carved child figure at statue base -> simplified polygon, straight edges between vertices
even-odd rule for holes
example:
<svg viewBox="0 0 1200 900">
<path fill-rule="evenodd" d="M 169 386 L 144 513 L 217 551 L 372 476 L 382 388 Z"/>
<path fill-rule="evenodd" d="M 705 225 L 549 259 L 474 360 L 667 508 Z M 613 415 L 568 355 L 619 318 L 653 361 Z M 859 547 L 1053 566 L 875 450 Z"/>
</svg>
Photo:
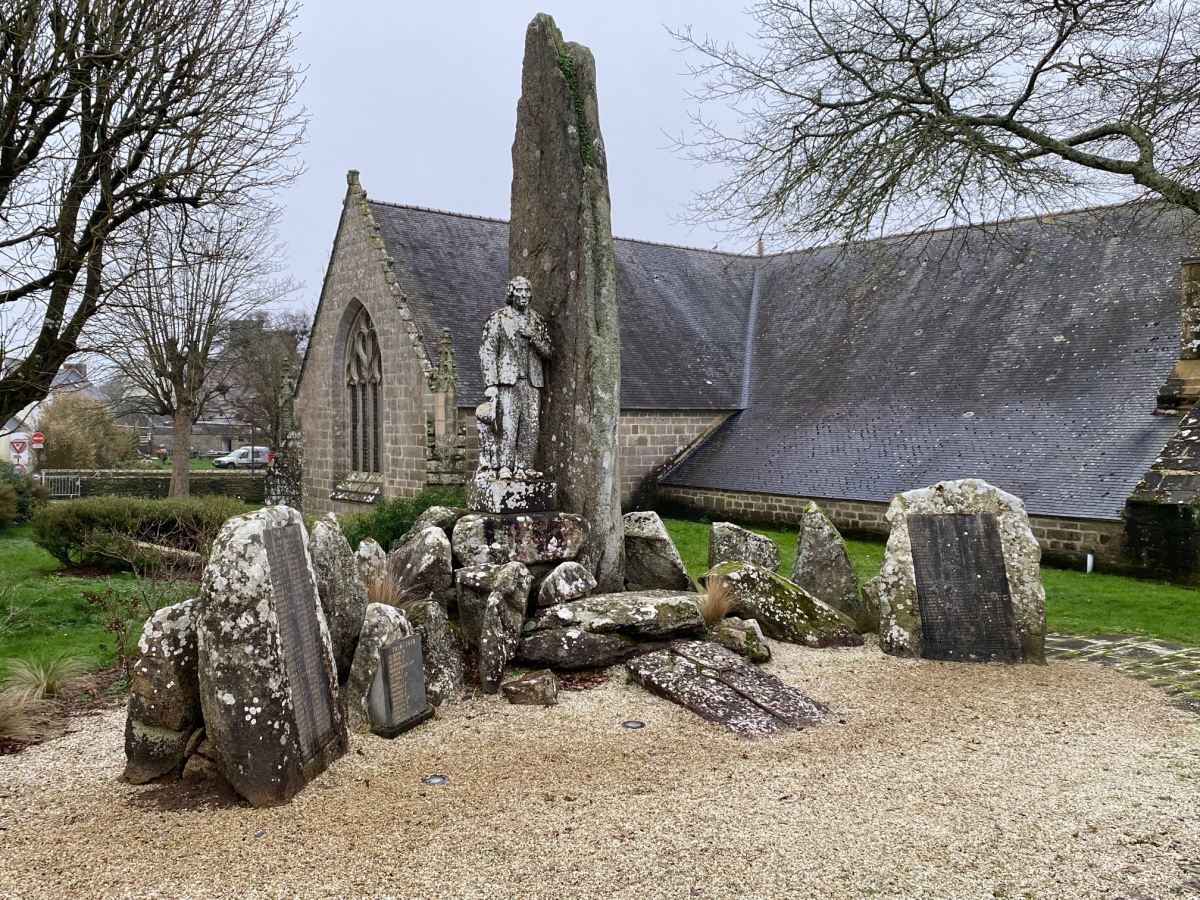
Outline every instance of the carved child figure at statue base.
<svg viewBox="0 0 1200 900">
<path fill-rule="evenodd" d="M 480 362 L 485 385 L 485 402 L 475 409 L 481 451 L 478 472 L 468 491 L 468 504 L 472 510 L 497 513 L 548 511 L 555 509 L 555 487 L 536 468 L 541 392 L 544 384 L 543 363 L 553 353 L 546 323 L 530 306 L 532 291 L 529 280 L 516 276 L 506 287 L 506 306 L 492 313 L 485 324 L 480 350 Z"/>
</svg>

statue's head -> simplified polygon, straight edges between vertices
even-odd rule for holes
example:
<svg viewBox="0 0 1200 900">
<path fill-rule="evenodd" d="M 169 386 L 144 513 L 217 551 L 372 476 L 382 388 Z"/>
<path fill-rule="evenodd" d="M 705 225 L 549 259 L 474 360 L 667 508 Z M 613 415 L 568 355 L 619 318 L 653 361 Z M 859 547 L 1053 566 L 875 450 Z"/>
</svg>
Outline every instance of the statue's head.
<svg viewBox="0 0 1200 900">
<path fill-rule="evenodd" d="M 530 303 L 532 296 L 532 287 L 530 281 L 522 276 L 517 276 L 509 281 L 506 288 L 505 298 L 507 305 L 513 305 L 520 309 L 526 308 Z"/>
</svg>

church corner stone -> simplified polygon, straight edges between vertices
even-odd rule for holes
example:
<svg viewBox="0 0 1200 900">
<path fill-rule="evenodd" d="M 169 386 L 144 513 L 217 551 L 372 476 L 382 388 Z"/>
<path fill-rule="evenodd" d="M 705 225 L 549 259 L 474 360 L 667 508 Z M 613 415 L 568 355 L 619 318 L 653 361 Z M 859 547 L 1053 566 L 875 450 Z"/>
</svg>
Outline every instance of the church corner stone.
<svg viewBox="0 0 1200 900">
<path fill-rule="evenodd" d="M 539 462 L 558 486 L 558 509 L 583 516 L 592 526 L 578 560 L 595 575 L 600 590 L 622 590 L 624 577 L 624 554 L 617 450 L 620 395 L 620 343 L 616 281 L 605 154 L 599 123 L 594 59 L 586 47 L 564 41 L 551 16 L 538 14 L 527 29 L 513 159 L 509 273 L 531 282 L 534 308 L 547 323 L 551 345 L 573 351 L 558 353 L 546 366 L 538 454 Z"/>
</svg>

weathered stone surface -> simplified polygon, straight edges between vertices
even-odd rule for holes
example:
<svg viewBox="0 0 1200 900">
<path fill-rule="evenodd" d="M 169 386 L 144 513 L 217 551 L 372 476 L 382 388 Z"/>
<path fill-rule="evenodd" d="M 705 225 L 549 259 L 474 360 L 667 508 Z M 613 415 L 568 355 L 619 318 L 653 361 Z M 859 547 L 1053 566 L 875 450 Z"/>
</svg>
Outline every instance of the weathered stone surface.
<svg viewBox="0 0 1200 900">
<path fill-rule="evenodd" d="M 634 680 L 650 691 L 688 708 L 707 720 L 721 724 L 743 737 L 761 737 L 823 723 L 829 719 L 828 708 L 752 665 L 733 652 L 708 642 L 680 642 L 665 649 L 646 654 L 628 663 L 627 668 Z"/>
<path fill-rule="evenodd" d="M 348 677 L 368 600 L 366 587 L 359 574 L 357 559 L 342 531 L 335 515 L 331 513 L 314 523 L 309 543 L 309 551 L 317 578 L 318 591 L 333 645 L 339 685 Z"/>
<path fill-rule="evenodd" d="M 453 594 L 454 581 L 451 544 L 444 530 L 436 526 L 429 526 L 418 532 L 411 532 L 389 553 L 388 560 L 389 571 L 401 596 L 410 600 L 433 599 L 445 608 Z"/>
<path fill-rule="evenodd" d="M 673 638 L 703 635 L 706 629 L 701 613 L 700 596 L 693 592 L 643 591 L 597 595 L 542 610 L 524 627 L 527 635 L 551 629 L 577 628 L 596 634 L 616 633 L 640 640 L 659 641 Z"/>
<path fill-rule="evenodd" d="M 525 612 L 528 580 L 528 573 L 525 574 L 525 592 L 519 595 L 502 593 L 494 590 L 487 596 L 481 619 L 478 645 L 479 651 L 479 677 L 481 690 L 486 693 L 496 693 L 499 689 L 505 668 L 515 654 L 520 641 Z"/>
<path fill-rule="evenodd" d="M 371 723 L 368 700 L 372 684 L 380 665 L 380 650 L 393 640 L 413 634 L 413 630 L 403 613 L 394 607 L 377 603 L 367 605 L 351 670 L 342 691 L 342 696 L 350 731 L 367 734 L 371 729 Z"/>
<path fill-rule="evenodd" d="M 657 513 L 650 511 L 628 513 L 623 518 L 625 557 L 625 582 L 628 590 L 640 590 L 659 589 L 684 591 L 695 589 L 692 580 L 675 545 Z"/>
<path fill-rule="evenodd" d="M 559 669 L 584 669 L 610 666 L 628 659 L 633 656 L 661 646 L 661 644 L 645 644 L 627 636 L 610 633 L 594 633 L 578 628 L 554 628 L 523 635 L 514 661 L 531 666 L 547 666 Z"/>
<path fill-rule="evenodd" d="M 411 604 L 405 607 L 406 616 L 415 631 L 421 635 L 424 660 L 426 691 L 431 705 L 440 706 L 456 699 L 461 695 L 464 685 L 464 664 L 462 647 L 453 632 L 443 605 L 431 600 Z"/>
<path fill-rule="evenodd" d="M 996 516 L 1007 575 L 1014 624 L 1024 661 L 1044 664 L 1045 616 L 1045 594 L 1040 575 L 1040 549 L 1031 530 L 1023 501 L 976 478 L 939 483 L 933 486 L 895 495 L 886 515 L 891 529 L 880 575 L 867 583 L 880 602 L 880 647 L 886 652 L 901 656 L 922 656 L 922 625 L 907 517 L 911 515 L 988 514 Z"/>
<path fill-rule="evenodd" d="M 736 599 L 732 611 L 738 617 L 755 619 L 767 636 L 775 639 L 814 647 L 859 646 L 864 640 L 856 633 L 853 619 L 824 603 L 788 580 L 753 563 L 737 561 L 724 563 L 707 572 L 704 578 L 720 577 Z"/>
<path fill-rule="evenodd" d="M 513 562 L 502 565 L 486 565 L 467 567 L 456 571 L 456 581 L 459 615 L 459 623 L 465 642 L 469 648 L 479 649 L 484 615 L 489 596 L 494 593 L 498 593 L 505 604 L 521 614 L 522 620 L 527 606 L 532 578 L 527 568 L 521 563 Z"/>
<path fill-rule="evenodd" d="M 409 530 L 405 537 L 418 534 L 426 528 L 431 527 L 439 527 L 448 534 L 453 530 L 454 526 L 461 517 L 467 514 L 468 510 L 464 508 L 437 506 L 432 506 L 420 513 Z"/>
<path fill-rule="evenodd" d="M 744 561 L 753 563 L 771 572 L 778 571 L 781 560 L 778 548 L 771 539 L 727 522 L 714 522 L 710 529 L 708 555 L 708 565 L 710 569 L 727 562 Z"/>
<path fill-rule="evenodd" d="M 553 481 L 490 478 L 478 476 L 467 485 L 467 504 L 472 511 L 496 514 L 513 514 L 525 512 L 550 512 L 556 509 L 557 487 Z"/>
<path fill-rule="evenodd" d="M 708 640 L 738 654 L 753 663 L 760 664 L 767 662 L 771 659 L 771 650 L 756 620 L 730 617 L 717 624 L 710 633 Z"/>
<path fill-rule="evenodd" d="M 558 508 L 580 515 L 591 524 L 578 560 L 593 573 L 602 591 L 623 589 L 623 543 L 618 470 L 618 432 L 620 393 L 620 334 L 605 152 L 599 125 L 594 59 L 586 47 L 564 41 L 551 16 L 538 14 L 527 30 L 514 148 L 508 272 L 510 276 L 525 275 L 533 285 L 533 307 L 545 318 L 556 355 L 547 367 L 538 453 L 539 464 L 558 484 Z"/>
<path fill-rule="evenodd" d="M 541 583 L 537 595 L 537 605 L 542 608 L 568 602 L 587 596 L 597 587 L 596 582 L 589 571 L 577 562 L 569 561 L 561 564 L 551 571 Z"/>
<path fill-rule="evenodd" d="M 588 533 L 588 523 L 578 515 L 558 513 L 537 513 L 505 516 L 486 514 L 470 514 L 460 519 L 453 529 L 453 553 L 461 566 L 500 564 L 514 561 L 527 564 L 573 560 L 579 552 Z"/>
<path fill-rule="evenodd" d="M 548 706 L 556 704 L 559 686 L 557 678 L 548 668 L 529 672 L 519 678 L 507 682 L 502 685 L 502 691 L 510 703 L 520 705 L 535 705 Z"/>
<path fill-rule="evenodd" d="M 360 578 L 369 591 L 375 581 L 388 576 L 387 554 L 378 542 L 370 538 L 361 541 L 355 555 L 355 559 L 358 569 Z"/>
<path fill-rule="evenodd" d="M 841 535 L 815 502 L 810 502 L 801 514 L 796 553 L 792 565 L 791 581 L 822 601 L 844 613 L 854 620 L 859 631 L 864 633 L 878 630 L 878 617 L 870 615 L 859 594 L 858 580 L 843 539 Z"/>
<path fill-rule="evenodd" d="M 125 736 L 126 764 L 124 777 L 134 785 L 166 777 L 178 776 L 184 764 L 189 740 L 203 724 L 199 689 L 194 600 L 157 610 L 145 624 L 139 642 L 140 658 L 132 670 Z"/>
<path fill-rule="evenodd" d="M 332 642 L 316 588 L 317 578 L 309 556 L 307 535 L 298 511 L 276 505 L 228 520 L 219 533 L 204 573 L 197 605 L 197 635 L 201 699 L 208 738 L 217 748 L 221 772 L 239 794 L 256 806 L 285 803 L 346 750 L 348 736 L 338 692 Z M 277 594 L 276 583 L 283 584 L 281 573 L 273 572 L 267 550 L 270 529 L 291 529 L 299 548 L 294 573 L 296 590 L 287 597 Z M 279 617 L 298 622 L 315 622 L 315 631 L 299 631 L 311 651 L 305 671 L 289 671 Z M 308 712 L 318 724 L 318 746 L 306 740 L 298 717 Z M 314 688 L 311 705 L 296 694 L 302 684 Z"/>
</svg>

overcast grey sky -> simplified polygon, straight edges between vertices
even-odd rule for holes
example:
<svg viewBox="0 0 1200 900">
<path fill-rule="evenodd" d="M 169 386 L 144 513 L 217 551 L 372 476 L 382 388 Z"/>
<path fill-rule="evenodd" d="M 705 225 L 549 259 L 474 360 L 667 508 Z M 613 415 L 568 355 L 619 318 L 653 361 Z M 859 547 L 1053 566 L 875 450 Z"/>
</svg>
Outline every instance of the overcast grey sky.
<svg viewBox="0 0 1200 900">
<path fill-rule="evenodd" d="M 301 151 L 308 170 L 281 199 L 287 208 L 281 225 L 294 276 L 306 284 L 298 300 L 315 307 L 339 217 L 347 169 L 360 169 L 363 186 L 373 199 L 502 218 L 508 218 L 513 141 L 525 28 L 537 11 L 551 13 L 566 38 L 589 46 L 597 59 L 601 125 L 608 157 L 615 235 L 704 247 L 716 245 L 722 237 L 706 228 L 694 229 L 675 221 L 694 192 L 715 182 L 719 172 L 696 165 L 671 149 L 669 137 L 688 128 L 690 77 L 686 75 L 687 58 L 664 28 L 692 25 L 698 33 L 742 43 L 754 23 L 741 3 L 632 0 L 529 2 L 522 0 L 307 0 L 298 18 L 297 58 L 308 70 L 301 100 L 311 114 L 308 144 Z"/>
</svg>

